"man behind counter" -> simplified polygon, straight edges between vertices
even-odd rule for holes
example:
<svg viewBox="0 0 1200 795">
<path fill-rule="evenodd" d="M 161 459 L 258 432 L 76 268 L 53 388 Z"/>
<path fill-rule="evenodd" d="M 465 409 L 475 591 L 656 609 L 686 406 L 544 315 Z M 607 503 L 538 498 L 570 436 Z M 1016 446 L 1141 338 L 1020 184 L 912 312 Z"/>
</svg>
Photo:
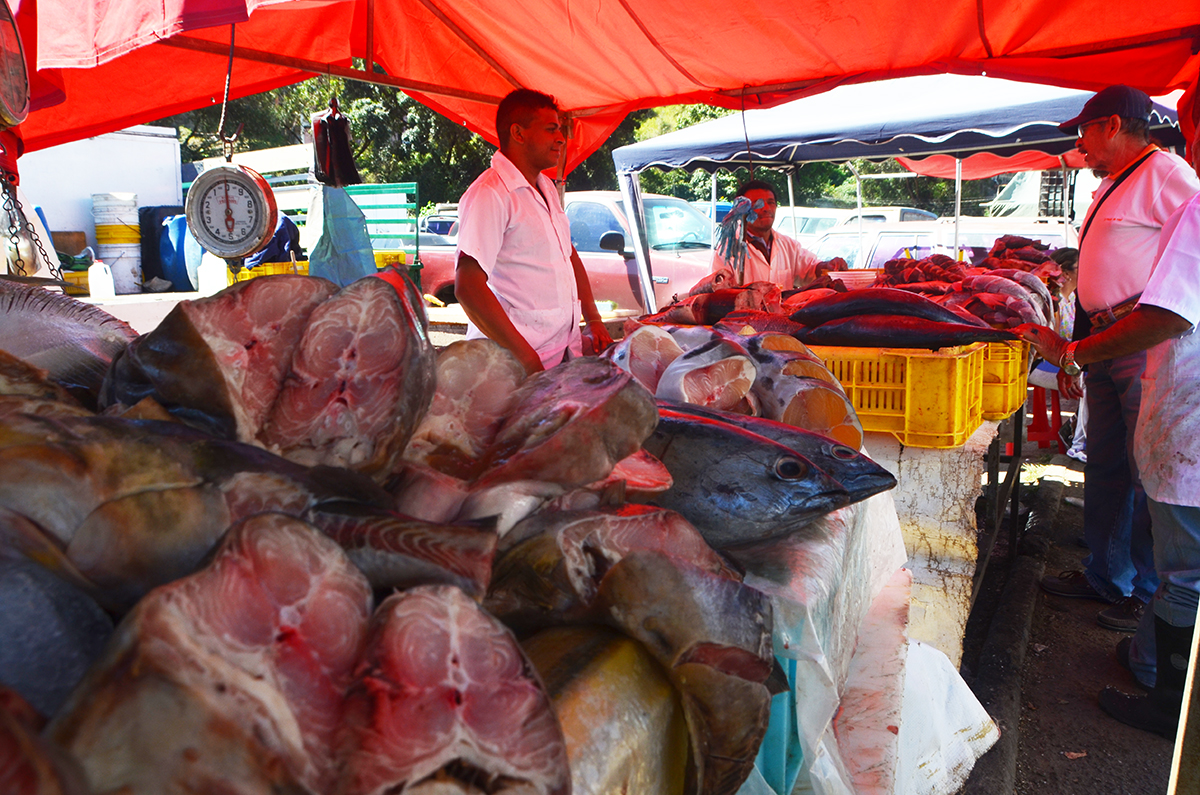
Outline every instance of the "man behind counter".
<svg viewBox="0 0 1200 795">
<path fill-rule="evenodd" d="M 597 311 L 586 271 L 570 240 L 569 224 L 552 180 L 541 172 L 556 166 L 566 142 L 554 98 L 528 89 L 517 89 L 502 100 L 496 113 L 500 150 L 492 156 L 491 167 L 475 180 L 459 202 L 460 225 L 457 246 L 455 293 L 468 318 L 467 338 L 488 337 L 512 352 L 530 374 L 583 354 L 579 321 L 582 312 L 598 350 L 612 343 Z"/>
<path fill-rule="evenodd" d="M 772 229 L 777 209 L 777 198 L 773 187 L 763 180 L 751 180 L 742 185 L 736 196 L 744 196 L 751 201 L 753 220 L 747 219 L 744 234 L 747 250 L 745 259 L 743 284 L 768 280 L 786 290 L 806 287 L 820 275 L 818 268 L 820 262 L 816 255 L 802 247 L 798 241 Z M 715 252 L 711 271 L 732 270 L 720 254 Z"/>
</svg>

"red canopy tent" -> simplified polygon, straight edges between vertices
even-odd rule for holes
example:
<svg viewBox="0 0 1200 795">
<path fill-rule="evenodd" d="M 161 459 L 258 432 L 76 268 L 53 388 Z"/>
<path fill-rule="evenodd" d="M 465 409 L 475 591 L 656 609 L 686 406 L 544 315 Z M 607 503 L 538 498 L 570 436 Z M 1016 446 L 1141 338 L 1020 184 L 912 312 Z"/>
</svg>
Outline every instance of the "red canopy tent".
<svg viewBox="0 0 1200 795">
<path fill-rule="evenodd" d="M 232 25 L 236 23 L 236 49 L 231 96 L 240 97 L 326 73 L 393 85 L 493 141 L 494 103 L 516 85 L 553 93 L 573 120 L 566 170 L 595 149 L 630 110 L 692 101 L 728 107 L 764 107 L 840 84 L 906 75 L 945 72 L 987 75 L 1091 89 L 1122 81 L 1157 95 L 1191 86 L 1180 109 L 1190 127 L 1200 55 L 1200 4 L 1173 0 L 1155 6 L 1154 12 L 1109 0 L 981 0 L 921 5 L 904 0 L 860 0 L 852 4 L 781 5 L 775 0 L 688 0 L 532 0 L 501 6 L 490 0 L 153 0 L 15 0 L 32 76 L 32 112 L 19 129 L 28 150 L 41 148 L 145 122 L 221 100 Z M 367 59 L 383 71 L 353 69 L 351 58 Z"/>
</svg>

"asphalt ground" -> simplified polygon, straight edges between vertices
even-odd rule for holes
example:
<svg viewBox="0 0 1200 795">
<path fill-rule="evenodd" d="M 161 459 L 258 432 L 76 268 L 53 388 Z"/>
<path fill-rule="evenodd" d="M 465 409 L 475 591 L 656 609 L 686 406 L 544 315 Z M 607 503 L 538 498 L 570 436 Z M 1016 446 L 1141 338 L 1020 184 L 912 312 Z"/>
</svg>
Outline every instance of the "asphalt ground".
<svg viewBox="0 0 1200 795">
<path fill-rule="evenodd" d="M 1022 530 L 1016 549 L 1010 549 L 1011 515 L 1001 531 L 965 633 L 962 675 L 1002 730 L 1000 740 L 976 765 L 961 792 L 970 795 L 1136 795 L 1167 792 L 1173 742 L 1120 724 L 1100 710 L 1095 695 L 1108 684 L 1132 694 L 1145 692 L 1115 658 L 1115 645 L 1126 635 L 1101 627 L 1095 620 L 1104 603 L 1048 595 L 1037 585 L 1044 574 L 1082 568 L 1082 464 L 1026 443 L 1020 516 L 1015 519 Z"/>
</svg>

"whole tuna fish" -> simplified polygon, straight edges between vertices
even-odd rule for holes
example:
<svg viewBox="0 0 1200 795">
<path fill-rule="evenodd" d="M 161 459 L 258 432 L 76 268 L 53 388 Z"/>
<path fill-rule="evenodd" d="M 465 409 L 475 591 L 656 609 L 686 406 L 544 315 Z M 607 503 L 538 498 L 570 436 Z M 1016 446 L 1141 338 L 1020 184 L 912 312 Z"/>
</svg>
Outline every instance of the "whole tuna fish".
<svg viewBox="0 0 1200 795">
<path fill-rule="evenodd" d="M 691 415 L 729 424 L 757 434 L 789 448 L 815 465 L 844 487 L 849 493 L 851 503 L 864 500 L 875 494 L 895 488 L 897 481 L 893 475 L 861 452 L 826 436 L 769 419 L 752 417 L 724 412 L 716 412 L 693 406 L 659 403 L 660 416 Z"/>
<path fill-rule="evenodd" d="M 563 734 L 539 678 L 510 631 L 457 589 L 450 586 L 423 586 L 393 595 L 381 605 L 372 619 L 368 644 L 347 696 L 338 741 L 341 770 L 338 795 L 381 795 L 404 792 L 477 793 L 479 782 L 488 782 L 488 792 L 537 795 L 567 795 L 571 786 Z"/>
<path fill-rule="evenodd" d="M 836 319 L 797 334 L 798 339 L 808 345 L 829 346 L 864 347 L 925 348 L 932 350 L 981 342 L 1006 341 L 1018 339 L 1015 333 L 953 322 L 941 322 L 908 316 L 875 314 Z"/>
<path fill-rule="evenodd" d="M 909 291 L 886 287 L 872 287 L 834 294 L 806 304 L 792 313 L 790 319 L 810 327 L 819 326 L 831 320 L 861 315 L 902 315 L 936 321 L 962 324 L 963 318 L 921 295 Z"/>
<path fill-rule="evenodd" d="M 796 451 L 760 435 L 710 417 L 660 411 L 659 425 L 642 446 L 665 464 L 674 481 L 672 488 L 658 494 L 638 496 L 639 502 L 671 509 L 687 518 L 714 548 L 740 545 L 797 532 L 815 518 L 852 502 L 850 493 L 831 476 Z"/>
<path fill-rule="evenodd" d="M 335 778 L 334 742 L 346 689 L 363 648 L 372 599 L 367 582 L 335 544 L 306 523 L 278 514 L 260 514 L 232 529 L 211 564 L 203 571 L 158 589 L 143 599 L 121 624 L 106 653 L 47 729 L 47 735 L 78 758 L 96 792 L 166 795 L 203 791 L 248 795 L 266 792 L 330 792 Z"/>
<path fill-rule="evenodd" d="M 86 405 L 94 407 L 109 366 L 137 336 L 136 332 L 126 323 L 93 306 L 63 295 L 49 292 L 42 288 L 0 279 L 0 349 L 47 373 L 49 380 L 69 391 Z"/>
</svg>

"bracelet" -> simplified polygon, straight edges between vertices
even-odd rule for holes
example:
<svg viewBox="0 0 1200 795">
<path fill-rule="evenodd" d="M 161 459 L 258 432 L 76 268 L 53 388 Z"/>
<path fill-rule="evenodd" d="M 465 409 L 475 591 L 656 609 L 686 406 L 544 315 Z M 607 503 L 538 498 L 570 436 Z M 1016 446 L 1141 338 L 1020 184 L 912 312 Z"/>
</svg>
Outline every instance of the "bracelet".
<svg viewBox="0 0 1200 795">
<path fill-rule="evenodd" d="M 590 325 L 591 324 L 598 323 L 603 324 L 604 322 L 603 320 L 599 319 L 592 319 L 588 320 L 585 320 L 586 323 Z"/>
</svg>

